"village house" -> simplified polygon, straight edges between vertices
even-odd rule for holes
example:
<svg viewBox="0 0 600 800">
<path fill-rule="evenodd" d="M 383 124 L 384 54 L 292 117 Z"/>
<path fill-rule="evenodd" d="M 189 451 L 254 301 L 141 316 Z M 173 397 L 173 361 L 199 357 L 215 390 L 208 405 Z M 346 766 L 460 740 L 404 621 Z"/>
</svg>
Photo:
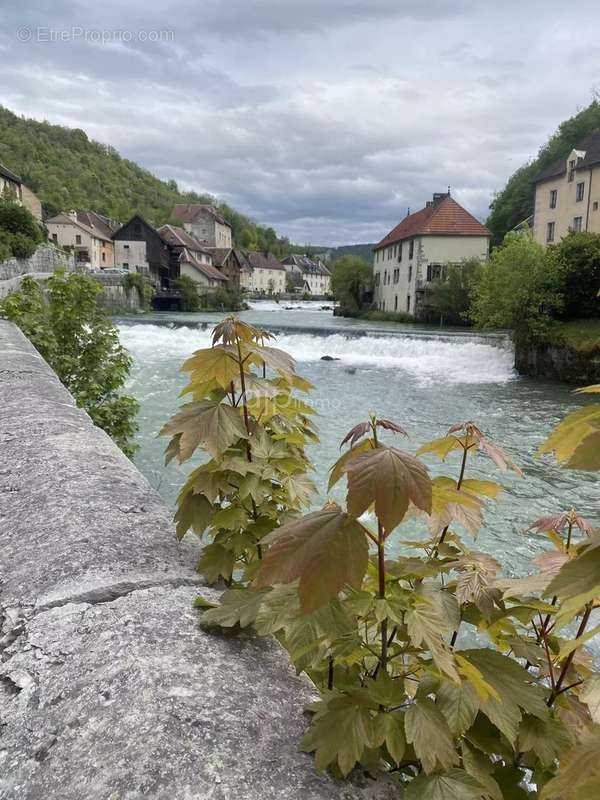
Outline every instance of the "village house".
<svg viewBox="0 0 600 800">
<path fill-rule="evenodd" d="M 405 312 L 418 316 L 426 288 L 431 281 L 444 275 L 448 265 L 459 264 L 464 260 L 474 258 L 484 261 L 488 255 L 491 232 L 454 200 L 449 193 L 435 193 L 423 209 L 407 216 L 374 247 L 374 301 L 379 310 Z"/>
<path fill-rule="evenodd" d="M 93 211 L 77 211 L 73 210 L 59 214 L 46 221 L 49 239 L 62 248 L 69 249 L 74 252 L 76 261 L 79 265 L 94 269 L 114 267 L 115 261 L 114 253 L 113 234 L 119 224 Z"/>
<path fill-rule="evenodd" d="M 566 158 L 555 161 L 534 178 L 535 198 L 533 224 L 533 235 L 536 241 L 544 245 L 556 243 L 571 231 L 587 231 L 600 234 L 600 129 L 593 132 L 574 148 Z"/>
<path fill-rule="evenodd" d="M 326 295 L 331 293 L 331 273 L 319 258 L 313 259 L 305 255 L 292 254 L 283 260 L 283 264 L 287 272 L 293 275 L 299 275 L 301 279 L 300 285 L 302 286 L 303 291 L 316 295 Z"/>
<path fill-rule="evenodd" d="M 168 290 L 170 286 L 171 249 L 167 241 L 139 215 L 135 215 L 113 234 L 115 266 L 132 272 L 139 272 L 149 277 L 158 290 Z"/>
<path fill-rule="evenodd" d="M 42 221 L 42 208 L 40 200 L 37 197 L 28 187 L 23 184 L 21 178 L 0 162 L 0 196 L 7 193 L 13 196 L 15 200 L 29 210 L 36 219 L 40 222 Z"/>
<path fill-rule="evenodd" d="M 232 248 L 232 227 L 212 205 L 204 204 L 176 204 L 172 210 L 169 221 L 182 227 L 204 245 L 216 248 Z"/>
<path fill-rule="evenodd" d="M 253 273 L 253 268 L 245 252 L 240 249 L 235 249 L 234 252 L 235 256 L 240 268 L 240 274 L 239 278 L 240 282 L 240 288 L 242 292 L 248 292 L 252 291 Z"/>
<path fill-rule="evenodd" d="M 236 292 L 240 290 L 241 286 L 241 281 L 242 265 L 236 251 L 230 247 L 228 248 L 207 248 L 212 255 L 213 264 L 228 280 L 229 288 Z"/>
<path fill-rule="evenodd" d="M 197 241 L 198 240 L 182 228 L 167 224 L 158 229 L 158 233 L 169 246 L 170 250 L 170 280 L 172 281 L 181 276 L 188 276 L 197 283 L 199 289 L 209 289 L 228 285 L 228 277 L 224 274 L 214 265 L 212 252 Z"/>
<path fill-rule="evenodd" d="M 279 260 L 271 253 L 267 251 L 244 251 L 245 258 L 251 269 L 251 275 L 249 283 L 249 291 L 255 292 L 268 295 L 278 295 L 286 292 L 286 270 Z"/>
</svg>

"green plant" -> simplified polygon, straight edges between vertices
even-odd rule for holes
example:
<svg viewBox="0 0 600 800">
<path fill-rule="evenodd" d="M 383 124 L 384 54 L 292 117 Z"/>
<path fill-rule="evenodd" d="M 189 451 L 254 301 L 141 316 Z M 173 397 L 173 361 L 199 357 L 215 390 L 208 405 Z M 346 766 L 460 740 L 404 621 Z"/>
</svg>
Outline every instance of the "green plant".
<svg viewBox="0 0 600 800">
<path fill-rule="evenodd" d="M 536 574 L 520 579 L 502 577 L 499 562 L 463 541 L 464 531 L 475 539 L 483 523 L 485 503 L 496 498 L 502 487 L 494 481 L 471 479 L 468 466 L 476 454 L 490 459 L 499 469 L 521 471 L 472 421 L 452 426 L 446 435 L 420 447 L 414 456 L 399 449 L 383 437 L 407 435 L 398 423 L 372 415 L 349 431 L 342 443 L 349 446 L 333 466 L 328 488 L 347 480 L 345 508 L 333 503 L 300 517 L 296 511 L 266 513 L 270 523 L 258 538 L 250 504 L 239 500 L 244 471 L 254 460 L 254 436 L 263 441 L 262 416 L 255 410 L 236 414 L 235 363 L 241 380 L 244 364 L 268 362 L 254 347 L 264 335 L 230 320 L 214 334 L 218 346 L 193 356 L 186 368 L 194 371 L 188 390 L 203 398 L 212 386 L 218 394 L 183 409 L 164 431 L 172 436 L 167 453 L 185 459 L 203 442 L 214 459 L 191 474 L 179 500 L 179 535 L 195 524 L 200 534 L 210 522 L 214 542 L 226 550 L 210 551 L 208 577 L 224 576 L 231 584 L 217 607 L 200 599 L 204 626 L 253 627 L 261 634 L 274 634 L 286 648 L 298 672 L 306 672 L 321 693 L 300 748 L 315 753 L 316 765 L 346 776 L 357 764 L 368 770 L 387 769 L 405 788 L 406 800 L 589 800 L 600 788 L 599 732 L 600 678 L 582 648 L 599 629 L 590 625 L 600 591 L 600 540 L 592 525 L 573 510 L 537 520 L 532 526 L 554 548 L 534 558 Z M 590 405 L 565 418 L 540 450 L 555 453 L 560 464 L 577 469 L 600 469 L 600 406 Z M 430 476 L 419 455 L 459 456 L 456 476 Z M 289 386 L 290 377 L 279 352 L 272 364 Z M 274 456 L 271 433 L 260 456 Z M 302 459 L 295 464 L 302 478 Z"/>
<path fill-rule="evenodd" d="M 203 296 L 202 301 L 204 306 L 211 310 L 239 311 L 242 307 L 242 300 L 241 293 L 237 290 L 227 287 L 218 287 L 213 291 L 209 292 Z"/>
<path fill-rule="evenodd" d="M 136 290 L 141 308 L 147 310 L 151 305 L 154 294 L 154 289 L 150 281 L 144 278 L 143 274 L 131 272 L 123 276 L 122 281 L 122 285 L 128 295 L 134 288 Z"/>
<path fill-rule="evenodd" d="M 373 280 L 373 269 L 362 257 L 349 255 L 341 258 L 334 262 L 332 269 L 332 292 L 343 311 L 356 312 L 362 307 L 365 295 L 371 291 Z"/>
<path fill-rule="evenodd" d="M 119 342 L 118 332 L 96 301 L 102 288 L 93 278 L 82 274 L 57 271 L 43 285 L 29 276 L 24 277 L 19 291 L 8 296 L 0 305 L 3 316 L 17 324 L 54 370 L 62 382 L 73 395 L 78 405 L 85 409 L 95 423 L 109 434 L 126 455 L 132 456 L 137 448 L 131 441 L 137 429 L 135 418 L 139 404 L 131 397 L 120 393 L 131 368 L 131 358 Z"/>
<path fill-rule="evenodd" d="M 557 244 L 548 249 L 548 260 L 553 262 L 553 269 L 559 277 L 560 287 L 564 300 L 560 316 L 565 319 L 591 318 L 600 316 L 600 302 L 598 298 L 600 291 L 600 234 L 585 232 L 571 232 Z"/>
<path fill-rule="evenodd" d="M 18 204 L 12 195 L 3 193 L 0 197 L 0 260 L 11 257 L 19 259 L 27 259 L 33 254 L 40 243 L 45 239 L 40 227 L 29 210 Z"/>
<path fill-rule="evenodd" d="M 293 360 L 287 354 L 266 344 L 274 336 L 229 316 L 215 327 L 212 347 L 197 352 L 183 364 L 183 369 L 191 375 L 183 394 L 192 397 L 162 430 L 161 434 L 171 436 L 166 452 L 167 462 L 176 457 L 181 462 L 188 460 L 200 447 L 209 454 L 210 460 L 193 469 L 179 495 L 176 517 L 178 537 L 182 537 L 190 530 L 201 536 L 207 530 L 211 542 L 205 546 L 198 567 L 211 582 L 221 577 L 231 582 L 248 579 L 262 555 L 262 540 L 270 531 L 291 518 L 310 501 L 314 486 L 306 476 L 310 463 L 304 451 L 306 441 L 317 441 L 317 436 L 310 419 L 314 409 L 294 395 L 294 391 L 307 392 L 314 387 L 296 374 Z"/>
<path fill-rule="evenodd" d="M 181 310 L 185 312 L 193 312 L 199 310 L 201 303 L 201 299 L 198 292 L 198 285 L 190 276 L 183 275 L 173 281 L 173 289 L 180 294 L 181 300 Z"/>
<path fill-rule="evenodd" d="M 442 322 L 457 324 L 468 322 L 468 314 L 472 301 L 473 296 L 484 268 L 480 260 L 476 258 L 464 260 L 461 264 L 454 264 L 448 265 L 445 276 L 436 279 L 428 286 L 426 299 L 427 305 L 432 311 L 438 314 Z"/>
</svg>

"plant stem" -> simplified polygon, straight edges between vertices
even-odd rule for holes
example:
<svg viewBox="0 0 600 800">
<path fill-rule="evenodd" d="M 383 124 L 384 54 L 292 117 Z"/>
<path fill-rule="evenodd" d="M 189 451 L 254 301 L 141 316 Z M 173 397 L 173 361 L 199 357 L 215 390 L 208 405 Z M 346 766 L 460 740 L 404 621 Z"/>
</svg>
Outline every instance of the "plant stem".
<svg viewBox="0 0 600 800">
<path fill-rule="evenodd" d="M 385 599 L 385 531 L 381 522 L 378 522 L 378 573 L 379 595 L 379 599 Z M 387 617 L 381 621 L 381 665 L 385 672 L 387 670 L 388 629 L 388 620 Z"/>
<path fill-rule="evenodd" d="M 328 671 L 328 690 L 332 690 L 334 687 L 334 660 L 332 656 L 329 656 Z"/>
<path fill-rule="evenodd" d="M 566 658 L 556 683 L 547 701 L 547 704 L 550 708 L 562 690 L 562 686 L 576 653 L 577 648 L 574 648 Z M 593 603 L 586 604 L 586 609 L 584 613 L 578 630 L 574 639 L 578 639 L 583 635 L 591 614 Z"/>
<path fill-rule="evenodd" d="M 461 466 L 458 481 L 457 479 L 456 489 L 460 490 L 464 478 L 466 466 L 468 450 L 473 446 L 468 444 L 463 445 L 463 452 Z M 443 529 L 439 540 L 436 545 L 431 558 L 437 557 L 439 548 L 444 541 L 449 529 L 449 524 Z"/>
</svg>

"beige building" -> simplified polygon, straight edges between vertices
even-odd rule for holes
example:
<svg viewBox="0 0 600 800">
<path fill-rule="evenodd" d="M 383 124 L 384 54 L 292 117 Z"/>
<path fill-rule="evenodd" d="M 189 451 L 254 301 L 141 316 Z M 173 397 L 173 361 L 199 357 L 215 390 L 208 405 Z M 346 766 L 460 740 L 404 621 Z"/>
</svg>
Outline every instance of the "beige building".
<svg viewBox="0 0 600 800">
<path fill-rule="evenodd" d="M 578 145 L 568 156 L 553 163 L 534 179 L 535 195 L 533 234 L 535 240 L 544 245 L 559 242 L 570 230 L 600 233 L 600 130 L 596 130 Z"/>
<path fill-rule="evenodd" d="M 77 263 L 82 266 L 86 266 L 93 269 L 115 267 L 114 245 L 112 237 L 115 231 L 119 229 L 119 224 L 93 211 L 79 211 L 71 210 L 57 215 L 47 220 L 46 224 L 50 240 L 60 247 L 73 250 Z"/>
<path fill-rule="evenodd" d="M 385 236 L 374 248 L 374 301 L 378 310 L 404 312 L 418 316 L 427 284 L 445 274 L 446 267 L 451 264 L 459 264 L 464 260 L 474 258 L 485 261 L 488 255 L 490 231 L 454 200 L 449 193 L 436 193 L 423 209 L 409 215 Z"/>
<path fill-rule="evenodd" d="M 0 162 L 0 195 L 7 193 L 13 196 L 18 203 L 28 209 L 36 219 L 40 222 L 42 221 L 42 209 L 41 202 L 33 192 L 21 182 L 21 178 L 6 167 Z"/>
<path fill-rule="evenodd" d="M 171 222 L 182 227 L 202 244 L 209 247 L 222 248 L 232 248 L 232 227 L 213 206 L 202 204 L 176 204 L 171 213 Z"/>
<path fill-rule="evenodd" d="M 198 288 L 205 289 L 213 289 L 219 286 L 227 287 L 229 281 L 227 276 L 214 266 L 213 252 L 200 244 L 196 238 L 183 229 L 173 225 L 164 225 L 156 231 L 171 249 L 171 273 L 174 277 L 178 271 L 180 276 L 188 276 L 198 284 Z"/>
<path fill-rule="evenodd" d="M 273 296 L 283 294 L 286 290 L 286 269 L 272 253 L 261 251 L 245 251 L 236 250 L 236 254 L 240 263 L 240 285 L 243 290 Z"/>
<path fill-rule="evenodd" d="M 319 258 L 313 259 L 305 255 L 292 254 L 283 260 L 283 264 L 287 272 L 300 277 L 303 290 L 311 294 L 318 295 L 326 295 L 331 293 L 331 274 L 329 270 Z"/>
</svg>

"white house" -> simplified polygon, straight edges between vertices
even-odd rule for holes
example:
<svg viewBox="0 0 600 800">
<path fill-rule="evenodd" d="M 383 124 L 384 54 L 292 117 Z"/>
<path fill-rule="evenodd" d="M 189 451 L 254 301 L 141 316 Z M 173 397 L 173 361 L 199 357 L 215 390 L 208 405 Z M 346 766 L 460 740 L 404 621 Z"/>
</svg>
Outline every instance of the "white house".
<svg viewBox="0 0 600 800">
<path fill-rule="evenodd" d="M 331 293 L 331 273 L 329 270 L 319 258 L 313 259 L 305 255 L 292 254 L 284 259 L 282 262 L 287 272 L 300 276 L 301 278 L 304 290 L 315 295 L 325 295 Z"/>
<path fill-rule="evenodd" d="M 73 250 L 78 264 L 94 268 L 106 268 L 115 266 L 113 235 L 120 225 L 95 212 L 73 210 L 54 216 L 46 221 L 49 238 L 59 246 Z"/>
<path fill-rule="evenodd" d="M 423 209 L 409 215 L 386 235 L 374 248 L 374 302 L 379 310 L 405 312 L 414 315 L 418 313 L 425 289 L 428 283 L 444 274 L 444 269 L 450 264 L 460 264 L 464 259 L 476 258 L 485 262 L 489 249 L 490 231 L 452 198 L 449 193 L 435 193 Z"/>
</svg>

